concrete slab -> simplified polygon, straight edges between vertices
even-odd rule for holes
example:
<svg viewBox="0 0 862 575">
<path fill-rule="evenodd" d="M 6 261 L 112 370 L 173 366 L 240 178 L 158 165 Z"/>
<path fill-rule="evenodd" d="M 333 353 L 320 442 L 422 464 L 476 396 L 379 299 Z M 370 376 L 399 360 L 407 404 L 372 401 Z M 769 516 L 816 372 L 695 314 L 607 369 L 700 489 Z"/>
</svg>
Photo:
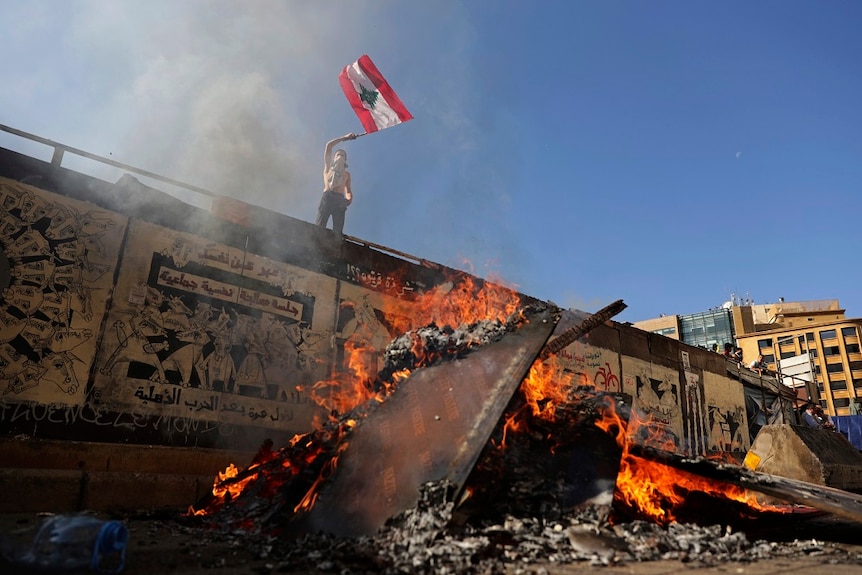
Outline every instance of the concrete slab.
<svg viewBox="0 0 862 575">
<path fill-rule="evenodd" d="M 781 424 L 764 426 L 757 435 L 745 459 L 745 466 L 755 471 L 854 492 L 862 491 L 862 454 L 852 446 L 844 436 L 834 431 L 801 426 Z"/>
</svg>

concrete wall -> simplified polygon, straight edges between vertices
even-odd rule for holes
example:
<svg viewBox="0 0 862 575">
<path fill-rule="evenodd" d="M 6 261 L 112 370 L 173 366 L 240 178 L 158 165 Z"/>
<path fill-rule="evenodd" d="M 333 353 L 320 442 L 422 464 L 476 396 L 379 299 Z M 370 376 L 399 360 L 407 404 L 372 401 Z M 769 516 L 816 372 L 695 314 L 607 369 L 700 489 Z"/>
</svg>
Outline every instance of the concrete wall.
<svg viewBox="0 0 862 575">
<path fill-rule="evenodd" d="M 305 391 L 312 384 L 344 369 L 345 344 L 367 347 L 371 361 L 382 367 L 381 350 L 412 322 L 414 298 L 462 273 L 335 238 L 331 232 L 302 221 L 250 206 L 235 222 L 221 219 L 126 177 L 114 185 L 8 151 L 0 150 L 0 264 L 0 331 L 0 450 L 7 467 L 29 468 L 43 479 L 46 465 L 66 477 L 65 489 L 81 500 L 81 479 L 102 472 L 101 460 L 127 460 L 130 450 L 141 468 L 178 475 L 175 496 L 162 495 L 161 504 L 190 503 L 207 482 L 200 477 L 219 470 L 239 453 L 251 454 L 266 438 L 281 446 L 295 434 L 310 431 L 313 419 L 324 414 Z M 639 441 L 653 440 L 655 431 L 675 450 L 692 455 L 725 450 L 743 456 L 748 446 L 742 387 L 726 376 L 723 357 L 663 337 L 609 321 L 562 351 L 556 360 L 562 377 L 632 396 L 639 419 L 650 424 L 629 429 Z M 95 462 L 61 456 L 72 442 L 94 442 L 105 455 Z M 194 448 L 180 459 L 142 446 Z M 21 473 L 4 475 L 5 493 L 16 493 L 9 483 Z M 151 484 L 166 486 L 169 482 L 153 474 Z"/>
<path fill-rule="evenodd" d="M 562 350 L 557 359 L 561 372 L 573 375 L 574 381 L 613 393 L 622 393 L 632 397 L 632 407 L 638 421 L 629 422 L 629 435 L 632 440 L 655 447 L 663 446 L 672 451 L 690 456 L 719 454 L 741 462 L 750 445 L 743 388 L 739 381 L 728 377 L 725 358 L 719 354 L 687 345 L 673 339 L 614 322 L 596 328 L 585 337 Z M 567 327 L 564 319 L 554 332 L 559 333 Z"/>
<path fill-rule="evenodd" d="M 9 271 L 0 302 L 0 432 L 37 438 L 206 447 L 252 450 L 268 437 L 277 441 L 308 431 L 321 410 L 299 386 L 306 388 L 341 367 L 345 342 L 380 350 L 401 330 L 411 297 L 442 282 L 446 270 L 419 264 L 349 242 L 338 242 L 331 232 L 304 222 L 248 206 L 248 227 L 228 222 L 125 177 L 117 184 L 106 183 L 4 150 L 0 159 L 0 237 Z"/>
</svg>

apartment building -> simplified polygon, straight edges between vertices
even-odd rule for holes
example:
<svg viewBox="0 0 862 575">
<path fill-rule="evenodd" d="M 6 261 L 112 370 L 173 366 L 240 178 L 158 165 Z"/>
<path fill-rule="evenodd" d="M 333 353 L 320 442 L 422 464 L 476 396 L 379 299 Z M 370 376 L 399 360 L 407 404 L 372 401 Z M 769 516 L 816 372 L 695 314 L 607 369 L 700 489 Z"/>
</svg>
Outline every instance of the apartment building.
<svg viewBox="0 0 862 575">
<path fill-rule="evenodd" d="M 716 342 L 720 350 L 725 342 L 730 342 L 741 348 L 746 363 L 761 354 L 769 368 L 782 376 L 785 385 L 796 388 L 799 398 L 817 400 L 830 415 L 859 414 L 862 397 L 862 318 L 848 319 L 837 299 L 789 302 L 780 299 L 775 303 L 754 305 L 750 303 L 730 301 L 718 308 L 694 314 L 666 316 L 633 323 L 637 328 L 666 335 L 689 344 L 709 348 Z"/>
</svg>

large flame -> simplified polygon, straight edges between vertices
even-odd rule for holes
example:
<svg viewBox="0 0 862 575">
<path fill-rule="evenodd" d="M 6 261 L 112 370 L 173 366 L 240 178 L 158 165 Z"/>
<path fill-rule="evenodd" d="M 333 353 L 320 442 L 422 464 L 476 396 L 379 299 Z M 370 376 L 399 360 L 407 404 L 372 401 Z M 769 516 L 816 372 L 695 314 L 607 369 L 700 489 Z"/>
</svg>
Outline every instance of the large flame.
<svg viewBox="0 0 862 575">
<path fill-rule="evenodd" d="M 253 486 L 261 496 L 271 496 L 288 480 L 295 477 L 306 467 L 319 467 L 319 473 L 293 508 L 294 513 L 308 510 L 315 504 L 319 487 L 337 466 L 339 454 L 347 447 L 346 433 L 355 425 L 355 420 L 340 421 L 340 415 L 351 413 L 369 402 L 382 401 L 411 373 L 406 369 L 393 374 L 390 381 L 377 381 L 377 361 L 380 351 L 358 340 L 349 340 L 344 345 L 343 365 L 330 380 L 320 381 L 307 390 L 328 416 L 317 423 L 312 433 L 295 437 L 289 446 L 278 451 L 264 451 L 243 471 L 231 465 L 215 479 L 210 503 L 203 509 L 190 509 L 190 514 L 205 515 L 212 513 L 225 503 L 236 499 Z M 656 431 L 648 440 L 649 446 L 673 452 L 676 448 L 659 434 L 660 426 L 650 426 L 649 421 L 637 421 L 635 414 L 627 422 L 618 415 L 611 400 L 595 425 L 613 436 L 622 451 L 615 498 L 640 514 L 662 524 L 675 521 L 675 513 L 691 492 L 700 492 L 744 503 L 753 509 L 765 509 L 752 494 L 741 488 L 701 477 L 632 455 L 629 451 L 636 429 Z M 447 283 L 406 302 L 394 302 L 395 309 L 380 310 L 391 315 L 394 329 L 405 332 L 433 323 L 439 326 L 458 326 L 480 321 L 506 321 L 521 308 L 523 302 L 515 291 L 502 285 L 482 282 L 465 275 L 460 281 Z M 559 406 L 576 403 L 575 390 L 595 388 L 585 376 L 565 372 L 556 356 L 543 360 L 536 360 L 518 390 L 524 402 L 519 409 L 506 415 L 500 448 L 505 448 L 507 435 L 528 429 L 530 417 L 554 421 Z M 419 366 L 432 362 L 417 341 L 413 351 Z"/>
<path fill-rule="evenodd" d="M 295 477 L 304 467 L 315 463 L 320 469 L 319 474 L 294 508 L 294 512 L 306 511 L 314 505 L 320 486 L 337 466 L 338 457 L 348 445 L 344 437 L 356 420 L 340 421 L 340 417 L 353 412 L 370 401 L 382 401 L 411 373 L 406 368 L 393 373 L 388 381 L 378 381 L 377 359 L 381 351 L 368 344 L 369 338 L 363 335 L 345 342 L 343 365 L 330 379 L 317 382 L 306 390 L 327 416 L 324 420 L 315 419 L 314 430 L 309 434 L 295 437 L 288 447 L 277 452 L 260 453 L 246 469 L 241 470 L 232 464 L 215 478 L 212 494 L 207 505 L 200 509 L 189 508 L 189 515 L 208 515 L 221 508 L 226 502 L 233 501 L 253 486 L 261 496 L 270 496 L 287 481 Z M 464 274 L 407 302 L 385 299 L 393 308 L 380 310 L 390 315 L 392 328 L 399 332 L 405 332 L 431 324 L 456 327 L 481 321 L 507 321 L 520 309 L 524 302 L 516 291 L 500 283 L 485 282 Z M 417 345 L 413 350 L 418 365 L 426 365 L 437 359 Z M 298 451 L 304 455 L 300 457 L 293 455 Z M 321 464 L 317 459 L 321 457 L 326 458 Z"/>
<path fill-rule="evenodd" d="M 641 442 L 646 446 L 671 452 L 675 451 L 673 443 L 656 431 L 659 427 L 651 427 L 648 421 L 641 421 L 634 412 L 627 423 L 619 416 L 612 401 L 603 412 L 603 418 L 596 422 L 597 426 L 614 436 L 623 451 L 616 483 L 615 497 L 626 506 L 641 515 L 663 525 L 676 521 L 678 510 L 684 505 L 689 494 L 696 492 L 741 503 L 752 510 L 763 511 L 775 511 L 779 508 L 760 502 L 754 493 L 740 487 L 694 474 L 654 461 L 635 456 L 631 452 L 632 440 L 639 428 L 653 433 Z"/>
</svg>

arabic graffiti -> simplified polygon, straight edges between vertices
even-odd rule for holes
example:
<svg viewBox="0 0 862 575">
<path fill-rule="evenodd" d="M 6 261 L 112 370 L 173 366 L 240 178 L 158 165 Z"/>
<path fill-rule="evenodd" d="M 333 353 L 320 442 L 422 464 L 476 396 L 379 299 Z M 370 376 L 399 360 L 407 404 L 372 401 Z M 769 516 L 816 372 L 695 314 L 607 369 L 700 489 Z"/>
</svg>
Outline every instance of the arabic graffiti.
<svg viewBox="0 0 862 575">
<path fill-rule="evenodd" d="M 235 401 L 227 402 L 222 402 L 221 394 L 212 394 L 208 396 L 191 399 L 183 399 L 181 404 L 183 389 L 177 386 L 165 386 L 159 392 L 156 385 L 150 385 L 146 390 L 144 386 L 139 386 L 134 395 L 144 406 L 151 404 L 179 406 L 197 414 L 203 411 L 216 414 L 230 413 L 239 414 L 253 421 L 266 418 L 271 422 L 286 421 L 292 420 L 294 416 L 292 411 L 282 406 L 276 406 L 268 413 L 265 406 L 247 406 L 243 403 Z"/>
<path fill-rule="evenodd" d="M 616 353 L 588 346 L 579 342 L 576 342 L 560 351 L 557 355 L 566 372 L 576 374 L 579 378 L 581 385 L 593 385 L 597 388 L 607 392 L 622 392 L 619 376 L 613 372 L 610 361 L 606 361 L 606 356 L 613 356 L 616 360 Z"/>
<path fill-rule="evenodd" d="M 392 275 L 384 275 L 380 272 L 373 270 L 366 270 L 355 264 L 346 264 L 347 279 L 364 287 L 374 290 L 401 297 L 411 293 L 416 289 L 413 286 Z"/>
</svg>

